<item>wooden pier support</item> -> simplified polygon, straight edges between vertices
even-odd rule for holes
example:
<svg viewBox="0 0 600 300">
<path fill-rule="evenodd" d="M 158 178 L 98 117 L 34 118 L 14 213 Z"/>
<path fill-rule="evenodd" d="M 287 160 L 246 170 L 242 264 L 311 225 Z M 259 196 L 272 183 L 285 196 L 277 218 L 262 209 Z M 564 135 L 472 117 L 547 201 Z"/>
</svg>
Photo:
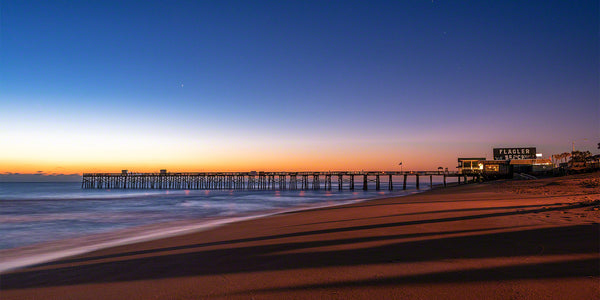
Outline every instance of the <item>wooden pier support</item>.
<svg viewBox="0 0 600 300">
<path fill-rule="evenodd" d="M 298 188 L 297 181 L 297 175 L 295 174 L 291 174 L 290 177 L 290 189 L 295 190 L 299 189 Z"/>
<path fill-rule="evenodd" d="M 433 178 L 432 180 L 433 175 L 430 175 L 430 188 L 434 187 L 433 186 Z"/>
<path fill-rule="evenodd" d="M 429 175 L 431 188 L 433 184 L 433 176 L 443 176 L 443 184 L 447 187 L 447 177 L 457 177 L 458 181 L 470 182 L 481 182 L 482 178 L 479 174 L 463 174 L 446 172 L 442 174 L 438 171 L 432 172 L 391 172 L 387 171 L 333 172 L 236 172 L 170 173 L 163 172 L 159 173 L 135 173 L 131 172 L 115 173 L 84 173 L 81 185 L 83 189 L 198 189 L 237 190 L 241 189 L 252 190 L 305 190 L 309 189 L 318 190 L 323 189 L 332 190 L 332 177 L 337 176 L 338 190 L 349 189 L 354 191 L 356 176 L 362 176 L 362 189 L 366 191 L 370 188 L 368 183 L 373 182 L 376 190 L 381 190 L 382 180 L 382 175 L 388 177 L 388 190 L 394 190 L 393 177 L 403 175 L 403 190 L 407 189 L 407 176 L 415 176 L 417 189 L 420 189 L 420 176 Z"/>
<path fill-rule="evenodd" d="M 443 183 L 444 187 L 447 187 L 447 177 L 445 173 L 444 172 L 443 179 Z"/>
<path fill-rule="evenodd" d="M 325 177 L 325 189 L 327 190 L 331 190 L 332 186 L 331 188 L 331 174 L 326 174 Z"/>
<path fill-rule="evenodd" d="M 314 174 L 313 177 L 313 189 L 315 190 L 319 190 L 320 188 L 320 181 L 319 176 L 318 174 Z"/>
<path fill-rule="evenodd" d="M 416 187 L 419 191 L 420 188 L 419 183 L 419 174 L 416 174 Z"/>
</svg>

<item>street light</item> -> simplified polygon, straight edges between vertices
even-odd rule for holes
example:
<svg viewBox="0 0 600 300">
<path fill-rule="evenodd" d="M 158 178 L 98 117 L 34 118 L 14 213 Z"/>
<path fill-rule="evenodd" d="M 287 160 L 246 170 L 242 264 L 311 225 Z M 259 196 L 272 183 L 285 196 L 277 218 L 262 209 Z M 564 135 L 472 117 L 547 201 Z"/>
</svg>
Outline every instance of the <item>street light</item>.
<svg viewBox="0 0 600 300">
<path fill-rule="evenodd" d="M 576 151 L 575 150 L 575 141 L 572 141 L 572 152 Z M 586 142 L 587 142 L 587 140 L 589 139 L 585 138 L 581 141 Z"/>
</svg>

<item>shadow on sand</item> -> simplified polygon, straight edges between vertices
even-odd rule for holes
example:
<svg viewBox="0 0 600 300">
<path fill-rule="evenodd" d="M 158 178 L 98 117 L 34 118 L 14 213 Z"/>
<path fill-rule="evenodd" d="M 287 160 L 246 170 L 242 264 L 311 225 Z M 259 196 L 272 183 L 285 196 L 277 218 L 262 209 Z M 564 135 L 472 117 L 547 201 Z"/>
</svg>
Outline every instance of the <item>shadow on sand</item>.
<svg viewBox="0 0 600 300">
<path fill-rule="evenodd" d="M 293 233 L 275 236 L 267 236 L 236 240 L 236 243 L 305 235 L 305 242 L 285 242 L 262 245 L 232 245 L 208 249 L 201 249 L 209 245 L 218 246 L 233 244 L 233 240 L 203 244 L 194 244 L 154 250 L 123 253 L 110 257 L 119 259 L 112 261 L 92 261 L 103 257 L 64 260 L 57 263 L 73 262 L 73 266 L 54 266 L 47 264 L 43 270 L 22 270 L 2 275 L 0 286 L 1 290 L 108 282 L 116 282 L 193 276 L 326 267 L 421 262 L 450 259 L 490 258 L 547 255 L 600 253 L 598 234 L 600 227 L 596 224 L 552 228 L 530 229 L 498 233 L 477 234 L 474 230 L 469 236 L 449 237 L 439 237 L 440 234 L 465 233 L 461 231 L 444 232 L 424 240 L 414 241 L 398 241 L 397 239 L 412 237 L 428 237 L 430 233 L 403 235 L 368 236 L 356 238 L 331 240 L 319 234 L 416 224 L 420 222 L 398 222 L 373 225 L 346 227 Z M 388 277 L 376 280 L 341 282 L 333 284 L 298 286 L 289 289 L 307 289 L 333 286 L 388 285 L 406 282 L 446 282 L 504 280 L 528 278 L 556 278 L 598 276 L 600 260 L 589 259 L 493 268 L 456 272 L 444 272 L 404 277 Z M 302 251 L 310 248 L 361 243 L 370 241 L 385 241 L 383 245 L 368 247 L 350 247 L 345 250 L 340 250 Z M 444 222 L 464 218 L 433 219 L 427 222 Z M 171 253 L 178 250 L 185 250 L 185 253 Z"/>
<path fill-rule="evenodd" d="M 227 240 L 221 241 L 161 248 L 136 251 L 123 252 L 114 254 L 81 258 L 67 259 L 37 265 L 42 266 L 88 261 L 101 259 L 114 258 L 137 255 L 198 248 L 235 244 L 247 242 L 252 242 L 272 240 L 276 239 L 298 237 L 363 230 L 398 227 L 402 226 L 449 222 L 511 215 L 531 213 L 536 213 L 578 207 L 580 206 L 567 206 L 551 207 L 547 205 L 531 205 L 529 206 L 493 207 L 474 209 L 464 209 L 437 211 L 435 212 L 452 212 L 496 210 L 510 209 L 537 208 L 532 210 L 510 211 L 455 217 L 397 222 L 383 223 L 366 225 L 341 227 L 306 231 L 292 232 L 283 234 L 262 236 L 240 239 Z M 437 232 L 432 234 L 424 233 L 409 235 L 397 235 L 389 236 L 388 239 L 394 239 L 416 237 L 431 235 L 449 234 L 466 232 Z M 368 218 L 331 221 L 328 222 L 338 222 L 351 221 L 399 216 L 404 214 L 394 214 Z M 319 223 L 305 223 L 297 226 L 317 224 Z M 381 240 L 381 236 L 377 236 L 376 239 Z M 482 230 L 492 230 L 488 228 Z"/>
</svg>

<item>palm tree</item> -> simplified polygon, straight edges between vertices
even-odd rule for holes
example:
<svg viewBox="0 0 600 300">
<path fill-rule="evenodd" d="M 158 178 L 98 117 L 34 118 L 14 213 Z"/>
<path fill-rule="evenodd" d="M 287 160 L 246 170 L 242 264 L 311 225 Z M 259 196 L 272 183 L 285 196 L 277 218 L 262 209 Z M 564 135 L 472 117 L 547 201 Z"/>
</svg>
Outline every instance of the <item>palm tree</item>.
<svg viewBox="0 0 600 300">
<path fill-rule="evenodd" d="M 551 157 L 553 158 L 553 162 L 556 166 L 557 165 L 560 163 L 559 160 L 562 159 L 562 154 L 554 154 Z"/>
<path fill-rule="evenodd" d="M 587 158 L 591 156 L 591 152 L 587 151 L 574 151 L 572 154 L 572 160 L 575 161 L 582 162 L 586 160 Z"/>
<path fill-rule="evenodd" d="M 560 164 L 560 160 L 564 159 L 563 158 L 563 154 L 561 153 L 559 154 L 555 154 L 554 156 L 556 160 L 557 164 Z"/>
<path fill-rule="evenodd" d="M 571 156 L 571 153 L 567 152 L 565 152 L 561 155 L 563 155 L 563 160 L 564 158 L 565 162 L 568 162 L 568 158 L 572 157 Z"/>
</svg>

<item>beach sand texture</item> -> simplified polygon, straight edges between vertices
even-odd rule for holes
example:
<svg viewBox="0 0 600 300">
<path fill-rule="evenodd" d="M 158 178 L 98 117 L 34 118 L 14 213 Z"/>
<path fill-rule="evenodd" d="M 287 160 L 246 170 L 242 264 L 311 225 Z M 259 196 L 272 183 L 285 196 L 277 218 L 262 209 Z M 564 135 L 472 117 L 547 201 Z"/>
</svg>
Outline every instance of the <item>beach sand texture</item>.
<svg viewBox="0 0 600 300">
<path fill-rule="evenodd" d="M 359 299 L 598 299 L 600 295 L 600 173 L 595 173 L 528 181 L 501 181 L 452 187 L 413 195 L 285 214 L 230 224 L 206 231 L 101 250 L 44 264 L 7 272 L 0 277 L 0 299 Z"/>
</svg>

